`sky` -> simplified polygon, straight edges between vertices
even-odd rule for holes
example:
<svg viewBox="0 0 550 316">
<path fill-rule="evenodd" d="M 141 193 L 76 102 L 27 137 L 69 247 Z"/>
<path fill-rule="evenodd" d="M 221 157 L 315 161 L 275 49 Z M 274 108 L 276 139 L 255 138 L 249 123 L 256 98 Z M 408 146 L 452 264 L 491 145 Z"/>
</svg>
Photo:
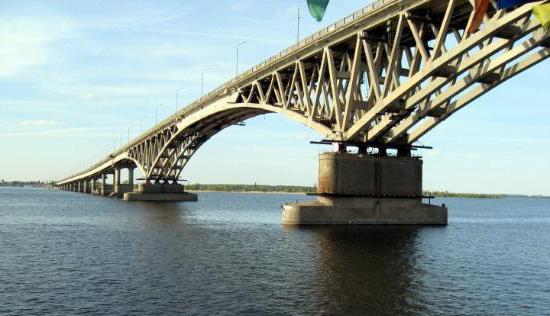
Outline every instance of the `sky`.
<svg viewBox="0 0 550 316">
<path fill-rule="evenodd" d="M 7 0 L 0 3 L 0 180 L 57 180 L 91 164 L 152 125 L 201 95 L 201 74 L 204 70 L 204 90 L 209 91 L 234 76 L 236 68 L 236 44 L 246 41 L 240 48 L 239 68 L 242 72 L 293 44 L 297 36 L 297 7 L 301 8 L 300 37 L 305 37 L 359 9 L 372 1 L 332 0 L 323 22 L 317 22 L 309 15 L 304 1 L 284 0 L 273 1 L 233 0 L 198 1 L 141 1 L 62 1 Z M 421 143 L 435 148 L 416 152 L 424 158 L 424 189 L 466 192 L 536 194 L 550 195 L 550 61 L 546 61 L 505 83 L 448 119 L 421 139 Z M 228 128 L 206 143 L 187 165 L 183 177 L 193 183 L 244 183 L 312 185 L 316 182 L 318 154 L 331 148 L 308 143 L 322 138 L 307 128 L 275 113 L 250 119 L 246 125 Z"/>
</svg>

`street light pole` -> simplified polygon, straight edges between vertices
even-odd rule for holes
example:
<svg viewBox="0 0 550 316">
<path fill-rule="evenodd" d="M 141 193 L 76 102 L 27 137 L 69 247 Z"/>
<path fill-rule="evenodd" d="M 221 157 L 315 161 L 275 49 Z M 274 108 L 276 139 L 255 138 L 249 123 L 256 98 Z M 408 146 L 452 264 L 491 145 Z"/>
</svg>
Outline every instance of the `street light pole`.
<svg viewBox="0 0 550 316">
<path fill-rule="evenodd" d="M 176 100 L 175 98 L 176 105 L 175 103 L 176 109 L 176 113 L 179 109 L 179 92 L 184 90 L 184 88 L 180 88 L 176 89 Z"/>
<path fill-rule="evenodd" d="M 145 117 L 140 118 L 139 133 L 142 133 L 143 131 L 143 120 L 148 118 L 146 117 L 148 116 L 143 116 Z"/>
<path fill-rule="evenodd" d="M 299 43 L 300 37 L 300 18 L 301 20 L 300 13 L 300 4 L 298 4 L 297 11 L 297 38 L 296 43 Z"/>
<path fill-rule="evenodd" d="M 304 0 L 300 0 L 298 1 L 297 10 L 297 38 L 296 43 L 299 43 L 300 39 L 300 20 L 301 22 L 300 7 L 301 3 L 307 2 Z"/>
<path fill-rule="evenodd" d="M 162 105 L 161 103 L 160 105 L 156 105 L 155 108 L 155 125 L 157 124 L 158 120 L 158 108 L 163 106 Z M 177 106 L 177 103 L 176 104 Z"/>
<path fill-rule="evenodd" d="M 246 41 L 242 41 L 236 45 L 236 69 L 235 76 L 238 76 L 239 70 L 239 47 L 247 43 Z"/>
<path fill-rule="evenodd" d="M 201 72 L 201 98 L 204 94 L 204 73 L 211 68 L 209 67 L 204 69 Z"/>
</svg>

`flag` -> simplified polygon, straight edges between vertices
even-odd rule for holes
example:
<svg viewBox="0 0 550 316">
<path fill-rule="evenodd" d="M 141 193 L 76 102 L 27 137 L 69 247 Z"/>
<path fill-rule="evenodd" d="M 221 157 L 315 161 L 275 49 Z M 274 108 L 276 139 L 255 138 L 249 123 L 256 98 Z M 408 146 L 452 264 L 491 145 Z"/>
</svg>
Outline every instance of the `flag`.
<svg viewBox="0 0 550 316">
<path fill-rule="evenodd" d="M 474 16 L 471 24 L 468 30 L 467 31 L 468 33 L 472 33 L 478 30 L 488 9 L 490 2 L 490 0 L 475 0 Z"/>
<path fill-rule="evenodd" d="M 541 0 L 498 0 L 498 1 L 497 5 L 499 9 L 504 9 L 516 6 L 522 5 L 526 3 L 539 1 Z"/>
<path fill-rule="evenodd" d="M 550 4 L 543 4 L 537 6 L 533 8 L 533 14 L 537 20 L 541 23 L 545 30 L 548 31 L 550 28 Z"/>
<path fill-rule="evenodd" d="M 308 7 L 311 14 L 319 23 L 321 21 L 324 15 L 329 2 L 329 0 L 307 0 Z"/>
</svg>

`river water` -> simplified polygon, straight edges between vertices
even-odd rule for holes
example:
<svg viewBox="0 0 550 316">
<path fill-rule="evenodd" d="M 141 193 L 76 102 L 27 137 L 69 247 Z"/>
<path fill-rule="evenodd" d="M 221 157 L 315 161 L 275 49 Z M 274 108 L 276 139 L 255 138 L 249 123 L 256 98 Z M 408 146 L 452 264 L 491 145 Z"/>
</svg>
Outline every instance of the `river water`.
<svg viewBox="0 0 550 316">
<path fill-rule="evenodd" d="M 509 198 L 501 199 L 437 199 L 436 203 L 446 203 L 451 211 L 448 227 L 341 227 L 287 228 L 280 224 L 280 205 L 286 202 L 311 199 L 301 195 L 222 193 L 200 193 L 198 203 L 177 204 L 127 203 L 119 200 L 63 191 L 27 188 L 0 188 L 0 315 L 94 314 L 101 315 L 217 314 L 282 315 L 352 315 L 367 314 L 390 315 L 402 314 L 433 315 L 467 314 L 482 315 L 550 315 L 550 199 Z"/>
</svg>

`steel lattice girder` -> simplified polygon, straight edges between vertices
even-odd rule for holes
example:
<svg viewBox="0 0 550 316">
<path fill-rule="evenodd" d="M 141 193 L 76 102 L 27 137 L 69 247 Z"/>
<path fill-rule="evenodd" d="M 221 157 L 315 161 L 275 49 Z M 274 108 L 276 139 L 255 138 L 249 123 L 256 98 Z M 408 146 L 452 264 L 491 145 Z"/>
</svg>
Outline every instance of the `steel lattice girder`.
<svg viewBox="0 0 550 316">
<path fill-rule="evenodd" d="M 97 175 L 121 161 L 129 161 L 137 165 L 150 181 L 177 180 L 186 164 L 199 147 L 220 130 L 254 116 L 266 113 L 280 113 L 311 128 L 327 140 L 378 143 L 392 145 L 410 145 L 459 109 L 469 104 L 501 83 L 544 60 L 550 55 L 548 34 L 532 16 L 532 7 L 549 1 L 534 2 L 511 10 L 498 10 L 493 1 L 480 30 L 472 34 L 465 32 L 472 22 L 474 14 L 472 2 L 463 0 L 382 0 L 316 34 L 294 47 L 239 76 L 160 123 L 110 156 L 84 171 L 59 182 L 62 184 Z"/>
</svg>

